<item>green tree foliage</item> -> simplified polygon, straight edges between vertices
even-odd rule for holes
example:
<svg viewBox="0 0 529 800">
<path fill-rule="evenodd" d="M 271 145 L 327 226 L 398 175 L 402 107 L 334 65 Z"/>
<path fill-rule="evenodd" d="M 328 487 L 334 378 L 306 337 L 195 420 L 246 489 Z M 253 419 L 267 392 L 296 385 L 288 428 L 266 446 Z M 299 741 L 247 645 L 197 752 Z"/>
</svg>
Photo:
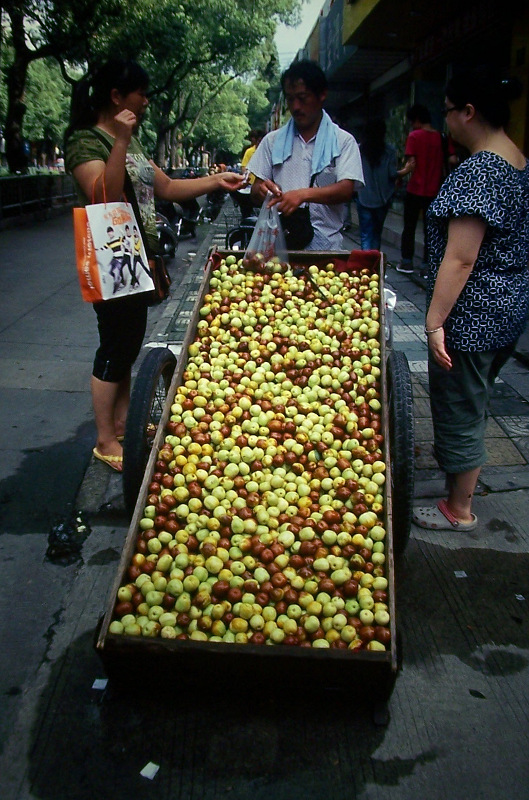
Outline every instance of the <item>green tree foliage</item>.
<svg viewBox="0 0 529 800">
<path fill-rule="evenodd" d="M 156 161 L 165 163 L 168 137 L 186 121 L 192 123 L 195 116 L 197 99 L 210 105 L 210 94 L 220 92 L 228 78 L 237 76 L 249 81 L 255 76 L 274 71 L 277 60 L 273 37 L 278 21 L 293 21 L 301 0 L 178 0 L 164 0 L 156 3 L 156 17 L 152 20 L 152 9 L 146 3 L 138 8 L 134 21 L 130 23 L 128 44 L 131 54 L 141 41 L 144 49 L 142 59 L 152 78 L 151 117 L 157 132 Z M 206 89 L 198 98 L 190 94 L 188 80 L 191 76 L 206 84 Z"/>
<path fill-rule="evenodd" d="M 25 96 L 29 65 L 43 58 L 53 57 L 62 65 L 66 60 L 76 65 L 87 60 L 90 54 L 98 51 L 99 42 L 104 40 L 106 30 L 119 20 L 125 19 L 129 0 L 39 0 L 2 0 L 3 17 L 2 22 L 6 21 L 7 42 L 13 57 L 6 70 L 7 104 L 5 123 L 6 155 L 11 171 L 25 172 L 27 165 L 23 144 L 23 124 L 27 106 Z"/>
<path fill-rule="evenodd" d="M 183 138 L 190 150 L 204 146 L 206 150 L 210 152 L 213 161 L 217 161 L 217 153 L 220 151 L 231 154 L 230 162 L 237 162 L 248 130 L 247 103 L 247 87 L 238 79 L 225 84 L 219 92 L 212 95 L 209 102 L 197 108 L 195 117 L 192 122 L 187 121 L 183 127 Z"/>
<path fill-rule="evenodd" d="M 24 122 L 24 129 L 26 137 L 31 140 L 37 140 L 41 138 L 51 138 L 56 145 L 61 143 L 69 113 L 71 86 L 64 80 L 57 62 L 51 59 L 45 59 L 31 63 L 29 68 L 25 99 L 27 109 Z"/>
<path fill-rule="evenodd" d="M 22 169 L 21 154 L 22 128 L 27 105 L 24 98 L 29 64 L 46 57 L 56 58 L 66 79 L 72 79 L 72 67 L 79 66 L 88 73 L 109 57 L 134 57 L 146 67 L 152 78 L 151 117 L 143 135 L 150 141 L 156 136 L 156 152 L 160 158 L 164 155 L 168 137 L 174 137 L 175 129 L 184 125 L 196 133 L 208 115 L 196 108 L 197 97 L 191 98 L 186 82 L 194 77 L 207 83 L 206 91 L 199 99 L 207 107 L 211 105 L 210 94 L 222 92 L 227 80 L 240 78 L 253 87 L 247 98 L 247 113 L 257 117 L 265 112 L 266 104 L 263 99 L 277 70 L 277 56 L 272 40 L 278 21 L 293 23 L 299 18 L 300 0 L 133 0 L 2 0 L 13 61 L 7 66 L 7 104 L 5 126 L 9 149 L 8 158 L 13 168 Z M 229 139 L 229 132 L 224 132 L 224 139 Z M 231 145 L 237 149 L 235 138 Z"/>
</svg>

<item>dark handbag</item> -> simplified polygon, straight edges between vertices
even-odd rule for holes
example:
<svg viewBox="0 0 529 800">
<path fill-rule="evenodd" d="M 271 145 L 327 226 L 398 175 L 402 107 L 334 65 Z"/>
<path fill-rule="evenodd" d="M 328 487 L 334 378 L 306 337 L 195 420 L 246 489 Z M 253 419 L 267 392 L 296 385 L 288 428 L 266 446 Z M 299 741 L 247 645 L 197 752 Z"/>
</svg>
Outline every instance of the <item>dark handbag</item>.
<svg viewBox="0 0 529 800">
<path fill-rule="evenodd" d="M 155 289 L 149 295 L 148 304 L 152 306 L 163 302 L 169 295 L 172 281 L 165 264 L 162 256 L 157 255 L 149 259 L 149 265 Z"/>
<path fill-rule="evenodd" d="M 293 213 L 287 216 L 281 214 L 281 222 L 285 237 L 287 248 L 289 250 L 303 250 L 312 240 L 314 236 L 314 229 L 310 220 L 310 211 L 308 206 L 297 208 Z"/>
<path fill-rule="evenodd" d="M 310 210 L 308 205 L 306 206 L 297 208 L 292 214 L 286 216 L 280 215 L 281 222 L 288 250 L 303 250 L 312 240 L 314 236 L 314 229 L 310 220 Z M 310 182 L 310 187 L 312 187 L 317 176 L 313 175 Z"/>
</svg>

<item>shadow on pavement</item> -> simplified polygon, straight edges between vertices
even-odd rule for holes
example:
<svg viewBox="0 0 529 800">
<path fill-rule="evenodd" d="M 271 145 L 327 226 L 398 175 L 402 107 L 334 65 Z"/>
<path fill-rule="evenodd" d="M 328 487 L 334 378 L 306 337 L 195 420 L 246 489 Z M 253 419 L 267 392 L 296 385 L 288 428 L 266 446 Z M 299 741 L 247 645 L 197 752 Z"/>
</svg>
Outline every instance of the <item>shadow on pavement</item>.
<svg viewBox="0 0 529 800">
<path fill-rule="evenodd" d="M 91 689 L 94 678 L 102 672 L 92 646 L 92 637 L 88 633 L 74 641 L 62 659 L 55 664 L 47 687 L 42 696 L 30 747 L 32 796 L 43 800 L 141 797 L 161 800 L 181 798 L 273 798 L 289 800 L 296 798 L 357 797 L 368 783 L 391 786 L 414 771 L 418 764 L 435 760 L 436 752 L 427 751 L 412 759 L 400 758 L 381 761 L 373 755 L 384 739 L 385 729 L 374 725 L 370 703 L 353 703 L 331 689 L 305 695 L 301 686 L 297 696 L 281 692 L 281 687 L 252 686 L 251 675 L 245 686 L 216 685 L 213 673 L 209 686 L 197 685 L 194 695 L 178 692 L 178 676 L 171 680 L 173 687 L 153 683 L 147 673 L 132 696 L 109 685 L 103 693 Z M 152 782 L 139 775 L 149 761 L 161 766 Z"/>
<path fill-rule="evenodd" d="M 94 427 L 92 423 L 84 423 L 79 427 L 75 436 L 65 441 L 56 443 L 48 447 L 29 447 L 24 450 L 24 458 L 16 472 L 0 481 L 0 529 L 2 533 L 23 534 L 45 533 L 58 517 L 64 515 L 74 502 L 90 459 L 94 436 Z"/>
</svg>

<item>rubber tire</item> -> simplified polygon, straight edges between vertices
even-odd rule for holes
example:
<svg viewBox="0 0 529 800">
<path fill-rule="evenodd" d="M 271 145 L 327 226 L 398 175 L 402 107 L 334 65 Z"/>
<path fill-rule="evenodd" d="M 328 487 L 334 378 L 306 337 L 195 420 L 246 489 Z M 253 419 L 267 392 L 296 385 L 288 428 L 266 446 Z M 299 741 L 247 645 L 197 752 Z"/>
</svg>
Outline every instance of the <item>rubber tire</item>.
<svg viewBox="0 0 529 800">
<path fill-rule="evenodd" d="M 143 479 L 154 436 L 148 434 L 147 427 L 150 423 L 157 426 L 161 417 L 176 364 L 176 358 L 169 348 L 160 348 L 150 349 L 143 361 L 136 377 L 132 391 L 123 444 L 124 457 L 122 478 L 123 482 L 123 492 L 126 510 L 132 516 Z"/>
<path fill-rule="evenodd" d="M 413 509 L 415 469 L 415 452 L 413 398 L 410 368 L 404 352 L 392 350 L 387 359 L 387 376 L 389 423 L 389 444 L 391 463 L 392 501 L 392 522 L 394 549 L 396 555 L 402 554 L 409 538 Z"/>
<path fill-rule="evenodd" d="M 251 239 L 254 228 L 238 227 L 233 229 L 232 229 L 226 234 L 225 245 L 226 249 L 232 249 L 237 246 L 241 250 L 246 249 Z"/>
</svg>

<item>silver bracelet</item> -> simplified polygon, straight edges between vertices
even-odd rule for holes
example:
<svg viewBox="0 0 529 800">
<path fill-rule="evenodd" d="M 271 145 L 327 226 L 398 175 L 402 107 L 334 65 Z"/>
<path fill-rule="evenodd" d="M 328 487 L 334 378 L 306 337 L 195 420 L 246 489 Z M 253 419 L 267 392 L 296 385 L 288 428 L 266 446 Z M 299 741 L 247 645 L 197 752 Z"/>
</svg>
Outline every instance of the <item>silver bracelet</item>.
<svg viewBox="0 0 529 800">
<path fill-rule="evenodd" d="M 443 330 L 443 326 L 441 326 L 431 330 L 427 330 L 425 326 L 424 331 L 425 335 L 429 335 L 437 332 L 441 330 Z"/>
</svg>

